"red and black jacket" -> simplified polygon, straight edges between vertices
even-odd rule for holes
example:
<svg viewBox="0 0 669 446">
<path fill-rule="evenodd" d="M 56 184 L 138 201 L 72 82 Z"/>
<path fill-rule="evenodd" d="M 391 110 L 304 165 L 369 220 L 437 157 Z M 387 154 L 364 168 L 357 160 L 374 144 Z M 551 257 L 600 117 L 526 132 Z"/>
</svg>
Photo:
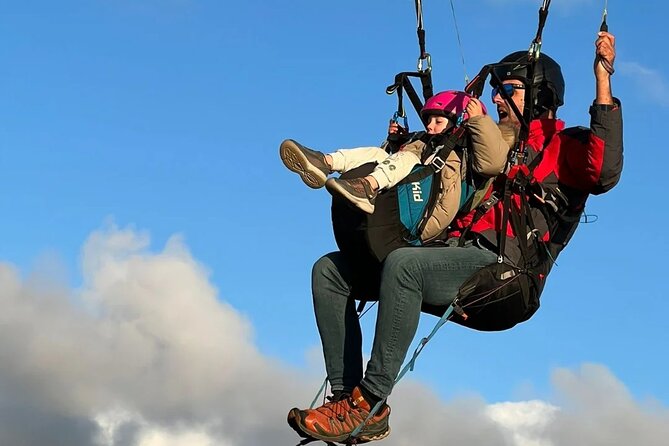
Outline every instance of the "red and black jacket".
<svg viewBox="0 0 669 446">
<path fill-rule="evenodd" d="M 486 194 L 485 207 L 457 217 L 452 224 L 449 236 L 456 237 L 464 233 L 469 237 L 475 237 L 488 248 L 503 256 L 505 261 L 522 268 L 524 247 L 519 244 L 524 239 L 529 247 L 533 238 L 544 244 L 553 260 L 567 244 L 577 226 L 589 195 L 603 193 L 613 188 L 620 179 L 623 162 L 623 128 L 620 102 L 616 99 L 614 105 L 594 105 L 590 107 L 590 129 L 582 127 L 564 128 L 564 122 L 556 119 L 539 119 L 531 121 L 526 149 L 527 156 L 524 164 L 512 166 L 506 175 L 500 175 Z M 517 237 L 513 226 L 519 227 L 517 216 L 512 214 L 526 208 L 528 216 L 523 221 L 532 223 L 520 225 L 527 233 Z M 511 218 L 504 218 L 505 191 L 510 199 Z M 523 186 L 516 190 L 511 186 L 517 178 L 523 179 Z M 506 219 L 505 240 L 501 237 L 502 226 Z"/>
</svg>

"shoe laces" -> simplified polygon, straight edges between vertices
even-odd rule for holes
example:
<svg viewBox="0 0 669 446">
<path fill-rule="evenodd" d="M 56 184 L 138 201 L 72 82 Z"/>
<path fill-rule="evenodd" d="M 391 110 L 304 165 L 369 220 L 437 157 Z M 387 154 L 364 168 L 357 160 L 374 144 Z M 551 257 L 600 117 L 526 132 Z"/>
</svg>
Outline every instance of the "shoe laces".
<svg viewBox="0 0 669 446">
<path fill-rule="evenodd" d="M 348 392 L 342 392 L 337 395 L 336 393 L 332 395 L 328 396 L 326 396 L 326 399 L 331 402 L 341 401 L 350 397 L 350 393 Z"/>
<path fill-rule="evenodd" d="M 335 401 L 330 397 L 328 397 L 329 401 L 322 406 L 314 409 L 329 418 L 335 418 L 341 422 L 345 421 L 346 417 L 357 411 L 363 419 L 367 416 L 367 412 L 363 409 L 355 405 L 351 400 L 350 396 L 346 396 L 345 398 Z"/>
<path fill-rule="evenodd" d="M 372 187 L 366 179 L 362 178 L 355 178 L 350 180 L 349 179 L 349 184 L 358 192 L 364 194 L 369 200 L 373 200 L 376 196 L 376 193 L 372 191 Z"/>
</svg>

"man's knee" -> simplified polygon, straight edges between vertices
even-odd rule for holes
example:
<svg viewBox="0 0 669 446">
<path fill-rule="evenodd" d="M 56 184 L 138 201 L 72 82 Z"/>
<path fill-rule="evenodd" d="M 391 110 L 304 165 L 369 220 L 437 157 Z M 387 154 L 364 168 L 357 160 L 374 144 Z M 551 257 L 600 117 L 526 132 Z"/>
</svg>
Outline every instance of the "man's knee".
<svg viewBox="0 0 669 446">
<path fill-rule="evenodd" d="M 419 264 L 417 256 L 418 252 L 418 248 L 401 248 L 395 250 L 388 255 L 385 261 L 383 269 L 383 277 L 401 277 L 414 276 L 419 270 Z"/>
<path fill-rule="evenodd" d="M 343 266 L 343 260 L 340 252 L 334 252 L 325 255 L 318 259 L 314 264 L 312 268 L 312 285 L 315 287 L 319 286 L 325 283 L 341 282 L 343 279 L 343 275 L 341 270 Z"/>
</svg>

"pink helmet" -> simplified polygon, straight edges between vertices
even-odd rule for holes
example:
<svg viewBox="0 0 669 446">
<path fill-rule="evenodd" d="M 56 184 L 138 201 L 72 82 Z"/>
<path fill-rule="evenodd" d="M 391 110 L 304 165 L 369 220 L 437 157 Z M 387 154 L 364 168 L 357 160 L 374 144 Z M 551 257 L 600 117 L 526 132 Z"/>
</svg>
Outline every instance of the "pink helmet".
<svg viewBox="0 0 669 446">
<path fill-rule="evenodd" d="M 451 90 L 438 93 L 427 100 L 421 111 L 421 117 L 425 120 L 428 116 L 435 115 L 444 116 L 450 119 L 456 119 L 461 116 L 464 121 L 470 117 L 464 112 L 467 105 L 472 96 L 464 92 L 460 91 Z M 487 110 L 482 102 L 483 114 L 487 114 Z"/>
</svg>

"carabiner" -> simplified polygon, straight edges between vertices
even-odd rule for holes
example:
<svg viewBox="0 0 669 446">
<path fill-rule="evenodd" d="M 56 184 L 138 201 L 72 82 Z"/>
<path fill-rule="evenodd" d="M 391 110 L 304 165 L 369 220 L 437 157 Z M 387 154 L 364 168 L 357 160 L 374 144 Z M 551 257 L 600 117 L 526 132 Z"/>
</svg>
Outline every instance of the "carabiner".
<svg viewBox="0 0 669 446">
<path fill-rule="evenodd" d="M 539 59 L 541 52 L 541 48 L 542 44 L 541 40 L 536 40 L 531 43 L 528 52 L 529 59 L 532 61 L 535 61 Z"/>
<path fill-rule="evenodd" d="M 408 118 L 406 114 L 407 113 L 405 113 L 401 115 L 399 111 L 395 111 L 391 120 L 393 123 L 400 124 L 400 119 L 404 120 L 403 121 L 403 129 L 408 131 Z"/>
<path fill-rule="evenodd" d="M 418 59 L 417 68 L 419 73 L 427 73 L 431 72 L 432 66 L 431 60 L 431 56 L 430 54 L 426 52 Z M 426 68 L 423 68 L 423 64 L 424 60 L 426 64 Z"/>
</svg>

